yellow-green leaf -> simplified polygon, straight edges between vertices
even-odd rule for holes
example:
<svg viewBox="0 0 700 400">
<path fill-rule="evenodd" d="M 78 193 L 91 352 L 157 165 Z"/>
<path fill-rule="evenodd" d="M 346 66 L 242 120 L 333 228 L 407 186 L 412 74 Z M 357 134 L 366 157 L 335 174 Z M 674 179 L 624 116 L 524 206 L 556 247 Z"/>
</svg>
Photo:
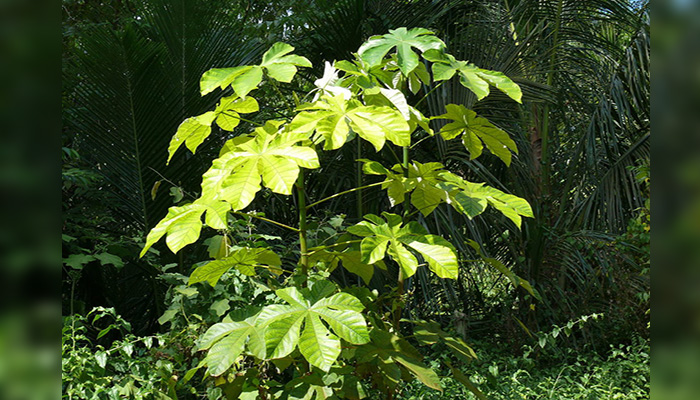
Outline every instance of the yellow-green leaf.
<svg viewBox="0 0 700 400">
<path fill-rule="evenodd" d="M 222 199 L 230 203 L 235 211 L 248 206 L 261 187 L 261 182 L 276 193 L 290 195 L 299 172 L 299 167 L 312 169 L 320 166 L 316 152 L 311 148 L 297 145 L 305 136 L 287 132 L 278 132 L 281 122 L 269 121 L 264 127 L 256 128 L 254 136 L 239 138 L 229 146 L 228 151 L 214 161 L 211 169 L 204 174 L 202 185 L 202 198 Z"/>
<path fill-rule="evenodd" d="M 517 154 L 518 152 L 515 142 L 502 130 L 494 125 L 485 118 L 477 116 L 475 112 L 466 108 L 462 105 L 448 104 L 446 107 L 447 113 L 436 117 L 436 119 L 446 119 L 454 121 L 446 125 L 439 132 L 447 141 L 461 134 L 465 135 L 463 141 L 466 148 L 470 151 L 472 159 L 480 155 L 482 147 L 478 145 L 478 140 L 482 141 L 487 148 L 495 155 L 501 159 L 506 165 L 510 165 L 511 159 L 511 151 Z"/>
<path fill-rule="evenodd" d="M 189 150 L 193 153 L 195 153 L 196 149 L 211 133 L 211 124 L 216 116 L 216 113 L 210 111 L 204 114 L 186 119 L 178 128 L 176 133 L 171 140 L 168 150 L 169 156 L 167 162 L 169 163 L 178 148 L 184 143 Z"/>
</svg>

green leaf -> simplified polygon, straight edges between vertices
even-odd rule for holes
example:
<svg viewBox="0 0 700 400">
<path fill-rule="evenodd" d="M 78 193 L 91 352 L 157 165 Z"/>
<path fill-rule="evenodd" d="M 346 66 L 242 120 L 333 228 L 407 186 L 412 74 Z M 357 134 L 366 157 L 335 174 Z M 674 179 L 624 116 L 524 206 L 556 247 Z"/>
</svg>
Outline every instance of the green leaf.
<svg viewBox="0 0 700 400">
<path fill-rule="evenodd" d="M 494 86 L 520 104 L 522 100 L 522 93 L 520 87 L 502 72 L 494 71 L 478 68 L 474 64 L 456 60 L 453 56 L 436 50 L 429 50 L 423 54 L 425 58 L 433 63 L 432 67 L 434 79 L 438 81 L 451 79 L 457 73 L 459 73 L 460 83 L 469 89 L 481 100 L 490 94 L 490 85 Z"/>
<path fill-rule="evenodd" d="M 208 281 L 212 287 L 216 285 L 221 276 L 231 268 L 236 267 L 242 274 L 250 276 L 255 275 L 255 268 L 260 267 L 270 269 L 276 271 L 281 264 L 281 260 L 275 253 L 270 250 L 259 248 L 242 248 L 233 251 L 226 257 L 221 259 L 212 261 L 195 269 L 189 279 L 188 284 L 191 285 L 200 282 Z"/>
<path fill-rule="evenodd" d="M 184 143 L 191 152 L 195 154 L 196 148 L 211 134 L 211 124 L 217 115 L 211 111 L 195 117 L 191 117 L 182 122 L 176 133 L 171 140 L 168 149 L 169 156 L 167 162 L 169 163 L 179 147 Z"/>
<path fill-rule="evenodd" d="M 299 340 L 299 350 L 309 363 L 325 371 L 329 371 L 331 367 L 340 354 L 340 340 L 334 335 L 329 332 L 321 322 L 318 316 L 313 314 L 308 314 L 305 320 L 305 326 Z"/>
<path fill-rule="evenodd" d="M 532 210 L 529 204 L 525 199 L 506 193 L 482 183 L 475 183 L 469 182 L 451 173 L 445 171 L 440 174 L 445 183 L 438 185 L 447 191 L 454 207 L 458 210 L 471 218 L 484 210 L 487 204 L 491 205 L 510 219 L 520 228 L 523 217 L 534 217 Z"/>
<path fill-rule="evenodd" d="M 296 66 L 305 67 L 312 67 L 311 62 L 304 57 L 296 55 L 287 55 L 295 49 L 290 45 L 280 42 L 276 42 L 263 56 L 261 66 L 265 68 L 269 76 L 278 81 L 287 83 L 291 82 L 297 71 Z"/>
<path fill-rule="evenodd" d="M 376 263 L 387 255 L 399 264 L 407 278 L 412 276 L 418 268 L 418 262 L 416 258 L 406 246 L 420 254 L 426 261 L 431 269 L 441 277 L 455 279 L 458 272 L 457 258 L 454 249 L 445 239 L 432 235 L 427 235 L 424 228 L 415 222 L 402 225 L 402 218 L 397 215 L 384 212 L 385 221 L 375 215 L 369 214 L 364 217 L 369 221 L 363 221 L 346 229 L 349 233 L 363 237 L 360 248 L 363 263 L 370 264 Z"/>
<path fill-rule="evenodd" d="M 418 267 L 418 261 L 414 255 L 400 243 L 396 243 L 395 241 L 391 241 L 387 249 L 387 254 L 398 263 L 402 270 L 405 277 L 410 277 L 414 275 Z M 370 239 L 366 237 L 363 241 Z"/>
<path fill-rule="evenodd" d="M 488 399 L 471 381 L 468 377 L 459 370 L 451 366 L 450 367 L 454 378 L 461 383 L 476 396 L 477 399 L 482 400 L 486 400 Z"/>
<path fill-rule="evenodd" d="M 431 369 L 426 366 L 421 362 L 412 358 L 406 356 L 400 353 L 396 353 L 392 358 L 397 362 L 406 368 L 424 384 L 429 387 L 441 391 L 442 389 L 438 375 Z"/>
<path fill-rule="evenodd" d="M 275 193 L 290 195 L 299 173 L 299 167 L 312 169 L 320 167 L 317 155 L 313 148 L 295 145 L 304 139 L 303 135 L 290 132 L 278 133 L 280 122 L 270 120 L 264 127 L 256 128 L 254 136 L 233 139 L 227 152 L 213 162 L 212 167 L 203 175 L 202 190 L 202 198 L 220 199 L 230 203 L 234 210 L 243 209 L 250 204 L 261 187 L 261 182 Z"/>
<path fill-rule="evenodd" d="M 249 66 L 244 68 L 240 74 L 239 74 L 232 80 L 231 85 L 237 95 L 242 98 L 245 98 L 249 92 L 256 88 L 262 82 L 263 71 L 261 67 L 257 66 Z"/>
<path fill-rule="evenodd" d="M 107 362 L 108 354 L 106 351 L 98 350 L 95 354 L 95 358 L 97 362 L 97 363 L 101 368 L 105 368 Z"/>
<path fill-rule="evenodd" d="M 498 71 L 493 71 L 480 69 L 477 73 L 478 76 L 487 81 L 492 85 L 496 87 L 512 99 L 519 103 L 522 103 L 522 92 L 519 86 L 503 73 Z"/>
<path fill-rule="evenodd" d="M 228 68 L 215 68 L 204 73 L 200 81 L 201 94 L 206 95 L 218 87 L 224 89 L 230 84 L 238 96 L 243 98 L 261 83 L 264 69 L 269 76 L 279 81 L 288 83 L 292 80 L 297 70 L 296 66 L 311 67 L 312 65 L 308 59 L 295 55 L 287 55 L 295 49 L 291 46 L 280 42 L 273 45 L 267 52 L 263 54 L 261 65 L 251 65 Z"/>
<path fill-rule="evenodd" d="M 461 338 L 456 338 L 451 336 L 440 328 L 440 326 L 437 322 L 431 321 L 427 322 L 423 321 L 411 321 L 417 325 L 413 332 L 415 337 L 421 344 L 434 344 L 438 342 L 444 343 L 452 353 L 458 356 L 468 363 L 478 358 L 477 357 L 473 349 L 466 344 Z"/>
<path fill-rule="evenodd" d="M 200 81 L 200 87 L 201 95 L 203 96 L 211 92 L 218 87 L 222 89 L 222 90 L 229 86 L 236 77 L 250 68 L 247 66 L 238 66 L 240 67 L 226 68 L 216 68 L 206 71 L 203 75 Z"/>
<path fill-rule="evenodd" d="M 103 266 L 110 264 L 117 268 L 120 268 L 124 266 L 123 260 L 119 256 L 106 252 L 105 252 L 95 255 L 95 258 L 98 259 Z"/>
<path fill-rule="evenodd" d="M 158 323 L 161 325 L 163 325 L 170 321 L 178 314 L 179 310 L 177 309 L 171 309 L 173 308 L 166 310 L 160 318 L 159 316 Z"/>
<path fill-rule="evenodd" d="M 204 199 L 199 199 L 193 203 L 182 206 L 171 207 L 168 211 L 168 213 L 148 234 L 145 245 L 140 255 L 142 258 L 149 248 L 166 234 L 166 243 L 173 253 L 175 253 L 187 245 L 193 243 L 198 239 L 202 225 L 201 217 L 206 211 L 206 221 L 209 226 L 216 229 L 226 229 L 226 213 L 230 210 L 230 206 L 226 203 L 219 201 L 212 201 Z"/>
<path fill-rule="evenodd" d="M 73 254 L 68 257 L 63 259 L 64 264 L 78 270 L 82 269 L 84 265 L 96 259 L 95 256 L 90 255 L 86 254 Z"/>
<path fill-rule="evenodd" d="M 432 235 L 424 235 L 405 244 L 420 253 L 421 255 L 428 264 L 430 269 L 442 278 L 453 279 L 458 279 L 459 266 L 455 252 L 451 245 L 444 239 L 438 236 Z"/>
<path fill-rule="evenodd" d="M 227 371 L 235 361 L 243 352 L 247 347 L 248 353 L 261 360 L 265 359 L 265 352 L 264 333 L 256 324 L 257 314 L 242 321 L 218 323 L 209 328 L 202 336 L 198 342 L 198 346 L 199 350 L 209 350 L 203 362 L 208 367 L 208 371 L 211 375 L 216 376 L 220 375 Z"/>
<path fill-rule="evenodd" d="M 236 96 L 232 96 L 228 97 L 222 98 L 215 111 L 217 125 L 223 129 L 231 132 L 240 122 L 240 114 L 251 113 L 259 111 L 259 106 L 257 101 L 251 97 L 241 99 Z"/>
<path fill-rule="evenodd" d="M 406 193 L 411 193 L 411 204 L 415 206 L 421 213 L 427 216 L 440 204 L 447 201 L 447 194 L 439 185 L 442 181 L 438 175 L 443 172 L 444 165 L 437 163 L 428 163 L 424 164 L 413 161 L 409 167 L 408 177 L 406 177 L 402 166 L 398 164 L 392 168 L 398 173 L 393 173 L 377 163 L 371 164 L 365 163 L 364 171 L 376 174 L 382 174 L 387 176 L 387 179 L 382 186 L 386 190 L 393 206 L 403 202 Z"/>
<path fill-rule="evenodd" d="M 329 290 L 335 290 L 335 286 L 325 280 L 316 283 L 310 288 L 299 289 L 292 287 L 276 290 L 277 295 L 290 305 L 273 305 L 265 307 L 257 319 L 266 329 L 266 338 L 270 359 L 285 357 L 297 347 L 309 363 L 327 372 L 340 354 L 340 338 L 354 344 L 368 343 L 369 339 L 366 323 L 360 312 L 365 308 L 358 299 L 347 293 L 338 293 L 330 295 Z M 328 324 L 332 332 L 327 329 L 321 320 Z"/>
<path fill-rule="evenodd" d="M 485 118 L 477 116 L 475 112 L 466 108 L 462 105 L 448 104 L 446 107 L 447 113 L 436 117 L 436 119 L 447 119 L 455 121 L 445 125 L 439 132 L 445 140 L 449 140 L 463 133 L 463 142 L 465 146 L 470 152 L 470 158 L 473 159 L 479 156 L 483 147 L 480 145 L 479 141 L 483 142 L 486 147 L 495 155 L 501 159 L 506 165 L 510 165 L 511 159 L 511 151 L 518 153 L 515 142 L 502 130 L 491 123 Z"/>
<path fill-rule="evenodd" d="M 317 135 L 315 139 L 325 141 L 324 149 L 333 150 L 341 147 L 348 140 L 350 129 L 369 142 L 379 151 L 387 139 L 399 146 L 410 146 L 410 127 L 400 112 L 393 108 L 385 106 L 366 106 L 354 99 L 347 101 L 340 94 L 332 97 L 324 94 L 319 101 L 301 108 L 305 111 L 300 112 L 292 121 L 289 126 L 289 131 L 303 133 L 309 136 L 315 131 Z"/>
<path fill-rule="evenodd" d="M 380 64 L 383 59 L 391 49 L 397 48 L 397 62 L 400 70 L 405 77 L 419 65 L 418 55 L 411 49 L 415 48 L 422 52 L 432 49 L 441 49 L 445 47 L 444 43 L 430 31 L 422 28 L 415 28 L 408 30 L 404 27 L 393 30 L 389 30 L 389 33 L 381 36 L 373 36 L 361 46 L 358 52 L 361 59 L 369 64 L 370 67 Z"/>
<path fill-rule="evenodd" d="M 389 332 L 375 328 L 371 332 L 371 342 L 357 348 L 356 357 L 360 362 L 369 362 L 374 360 L 377 362 L 379 370 L 390 375 L 384 377 L 390 379 L 395 385 L 402 378 L 399 370 L 399 366 L 407 370 L 421 381 L 425 385 L 434 389 L 442 390 L 439 379 L 436 373 L 421 361 L 422 356 L 413 346 L 404 339 L 397 336 Z"/>
<path fill-rule="evenodd" d="M 429 215 L 440 203 L 445 202 L 450 204 L 455 210 L 472 218 L 482 213 L 489 204 L 498 210 L 520 227 L 522 221 L 521 216 L 533 217 L 532 209 L 526 200 L 480 183 L 469 182 L 443 169 L 443 165 L 439 163 L 429 163 L 423 164 L 413 161 L 409 167 L 408 177 L 405 177 L 403 167 L 398 164 L 391 169 L 397 173 L 390 171 L 377 162 L 366 160 L 358 160 L 364 162 L 363 171 L 369 174 L 387 176 L 386 181 L 382 183 L 382 188 L 386 189 L 390 200 L 394 205 L 403 202 L 406 193 L 410 193 L 412 204 L 425 215 Z M 373 232 L 367 227 L 363 228 L 365 222 L 352 227 L 348 231 L 359 236 L 367 237 Z M 364 234 L 359 233 L 363 229 Z"/>
<path fill-rule="evenodd" d="M 365 283 L 369 285 L 374 273 L 374 266 L 368 263 L 361 262 L 361 255 L 360 251 L 350 251 L 348 252 L 340 254 L 340 259 L 344 268 L 350 272 L 357 275 L 361 277 Z"/>
</svg>

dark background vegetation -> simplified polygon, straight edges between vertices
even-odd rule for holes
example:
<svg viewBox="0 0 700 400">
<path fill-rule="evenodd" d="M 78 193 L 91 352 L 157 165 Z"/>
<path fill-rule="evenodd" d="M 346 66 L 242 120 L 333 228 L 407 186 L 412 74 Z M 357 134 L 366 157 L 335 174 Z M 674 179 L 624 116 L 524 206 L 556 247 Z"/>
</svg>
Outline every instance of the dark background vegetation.
<svg viewBox="0 0 700 400">
<path fill-rule="evenodd" d="M 648 232 L 635 232 L 629 223 L 640 218 L 648 198 L 649 180 L 637 176 L 649 168 L 649 31 L 646 5 L 619 1 L 571 2 L 340 1 L 286 2 L 177 2 L 155 1 L 64 2 L 63 67 L 64 233 L 74 238 L 64 242 L 64 258 L 79 252 L 94 255 L 106 253 L 121 257 L 123 267 L 105 266 L 97 259 L 85 264 L 73 293 L 83 312 L 96 305 L 111 306 L 132 321 L 138 333 L 156 332 L 166 286 L 159 278 L 159 266 L 174 263 L 183 274 L 204 255 L 195 249 L 177 258 L 163 248 L 159 260 L 137 260 L 142 235 L 162 217 L 175 198 L 167 191 L 197 192 L 200 177 L 225 137 L 212 138 L 196 156 L 180 152 L 166 168 L 166 146 L 181 120 L 210 108 L 217 98 L 198 95 L 199 76 L 210 67 L 252 63 L 273 41 L 286 40 L 314 62 L 317 68 L 304 76 L 309 83 L 321 74 L 322 61 L 346 59 L 368 36 L 401 26 L 425 26 L 435 30 L 457 56 L 485 68 L 503 70 L 524 88 L 524 105 L 517 108 L 498 94 L 478 103 L 470 92 L 456 83 L 433 93 L 422 106 L 432 115 L 442 114 L 446 103 L 463 103 L 507 129 L 518 143 L 520 153 L 508 170 L 493 158 L 471 162 L 462 147 L 438 139 L 424 142 L 417 152 L 418 162 L 436 154 L 441 162 L 476 181 L 484 181 L 529 200 L 537 218 L 525 222 L 522 231 L 494 213 L 471 221 L 440 208 L 426 223 L 432 230 L 454 240 L 465 258 L 474 258 L 463 244 L 465 238 L 472 238 L 521 276 L 533 282 L 544 298 L 537 302 L 499 280 L 484 278 L 481 265 L 466 265 L 458 282 L 427 282 L 427 276 L 414 279 L 416 310 L 448 322 L 458 310 L 476 336 L 500 332 L 511 340 L 527 336 L 516 320 L 535 331 L 585 314 L 607 311 L 608 318 L 594 335 L 616 343 L 633 331 L 646 332 L 635 295 L 648 289 Z M 339 153 L 324 161 L 325 169 L 313 174 L 310 190 L 317 198 L 353 187 L 355 166 L 353 157 Z M 288 199 L 273 197 L 251 206 L 284 223 L 294 219 Z M 378 192 L 365 195 L 364 211 L 377 212 L 389 206 Z M 358 215 L 341 200 L 330 203 L 324 213 Z M 64 279 L 64 309 L 68 313 L 71 279 Z M 265 109 L 260 117 L 279 115 L 286 105 L 280 101 L 278 109 Z M 379 154 L 392 166 L 392 154 Z M 156 181 L 164 183 L 153 192 Z"/>
<path fill-rule="evenodd" d="M 197 191 L 198 180 L 223 138 L 211 138 L 206 149 L 193 157 L 182 152 L 168 168 L 164 167 L 165 149 L 179 122 L 208 108 L 216 99 L 198 96 L 198 78 L 207 68 L 251 63 L 275 40 L 288 41 L 317 66 L 307 80 L 321 75 L 322 60 L 345 59 L 368 36 L 398 26 L 424 26 L 435 30 L 458 55 L 485 68 L 503 70 L 524 87 L 525 106 L 514 111 L 503 99 L 489 98 L 477 105 L 459 85 L 435 94 L 425 106 L 440 114 L 443 103 L 464 103 L 505 127 L 518 143 L 520 155 L 508 171 L 489 159 L 476 164 L 447 144 L 428 140 L 424 152 L 438 155 L 450 167 L 469 171 L 470 176 L 528 199 L 537 216 L 520 231 L 492 214 L 470 222 L 441 212 L 427 224 L 449 238 L 472 237 L 521 276 L 530 280 L 544 297 L 536 302 L 477 264 L 466 266 L 455 284 L 416 277 L 413 310 L 442 320 L 443 324 L 467 326 L 466 339 L 480 342 L 488 355 L 491 341 L 511 343 L 510 355 L 533 343 L 527 332 L 543 332 L 589 313 L 605 313 L 602 321 L 589 324 L 558 345 L 565 349 L 592 348 L 603 354 L 609 345 L 628 345 L 648 335 L 648 303 L 636 295 L 649 292 L 648 176 L 650 143 L 649 29 L 646 5 L 612 1 L 576 2 L 491 2 L 290 1 L 268 2 L 62 1 L 62 231 L 64 260 L 75 254 L 96 257 L 62 269 L 62 315 L 84 314 L 96 306 L 114 307 L 140 336 L 168 330 L 156 321 L 168 307 L 170 283 L 160 278 L 165 265 L 187 274 L 193 262 L 202 261 L 206 248 L 176 258 L 162 247 L 160 257 L 137 259 L 145 232 L 159 220 L 180 192 Z M 697 25 L 697 10 L 686 4 L 680 26 L 673 17 L 680 9 L 658 2 L 658 62 L 655 67 L 668 86 L 655 89 L 655 107 L 667 135 L 655 145 L 660 165 L 654 174 L 655 190 L 663 203 L 661 227 L 668 235 L 658 241 L 669 273 L 659 275 L 662 302 L 675 298 L 685 306 L 654 324 L 688 349 L 681 376 L 693 377 L 698 365 L 691 360 L 697 331 L 673 329 L 667 322 L 697 319 L 697 305 L 684 295 L 693 291 L 694 259 L 679 256 L 697 241 L 697 153 L 692 141 L 698 126 L 679 123 L 672 112 L 695 109 L 679 100 L 699 84 L 685 58 L 698 46 L 681 28 Z M 49 139 L 24 132 L 46 131 L 60 117 L 47 111 L 42 118 L 11 111 L 19 104 L 30 110 L 51 109 L 42 91 L 53 85 L 50 74 L 33 74 L 29 66 L 48 65 L 43 58 L 27 56 L 5 67 L 6 91 L 3 111 L 14 135 L 3 135 L 3 186 L 8 210 L 37 210 L 52 197 L 45 195 L 46 155 L 34 145 L 32 138 Z M 57 220 L 53 214 L 6 212 L 19 230 L 1 237 L 9 276 L 6 293 L 49 285 L 34 275 L 52 276 L 46 260 L 56 258 L 57 243 L 41 239 L 45 221 Z M 313 191 L 318 197 L 352 186 L 353 161 L 338 154 L 318 176 Z M 32 39 L 25 44 L 3 35 L 3 46 L 14 54 L 24 54 L 22 49 L 44 44 L 52 32 L 35 26 L 16 28 Z M 286 219 L 287 199 L 266 199 L 266 211 L 280 220 Z M 24 323 L 7 313 L 4 345 L 21 334 Z M 384 208 L 380 193 L 365 196 L 367 210 Z M 8 1 L 2 6 L 20 16 L 33 11 Z M 659 385 L 659 395 L 682 397 L 687 392 Z M 677 170 L 666 166 L 668 158 L 690 154 Z M 331 204 L 327 213 L 355 214 L 341 203 Z M 158 179 L 164 181 L 154 199 L 150 192 Z M 673 359 L 673 348 L 668 347 L 665 360 Z M 278 113 L 270 108 L 260 118 Z M 685 191 L 670 199 L 679 187 Z"/>
<path fill-rule="evenodd" d="M 442 207 L 422 223 L 453 242 L 465 260 L 476 258 L 464 239 L 475 239 L 486 251 L 533 284 L 543 298 L 537 300 L 479 262 L 463 263 L 458 281 L 443 281 L 420 273 L 406 282 L 413 295 L 406 311 L 410 317 L 435 319 L 488 350 L 496 342 L 516 357 L 554 328 L 599 312 L 605 316 L 555 340 L 560 351 L 543 360 L 542 368 L 566 361 L 570 351 L 590 351 L 606 358 L 610 346 L 629 346 L 649 339 L 650 257 L 650 47 L 648 3 L 615 0 L 577 1 L 277 1 L 269 2 L 221 0 L 202 2 L 154 0 L 100 1 L 65 0 L 62 4 L 62 222 L 63 244 L 62 315 L 85 315 L 96 306 L 111 307 L 128 322 L 136 335 L 152 335 L 170 329 L 157 321 L 172 304 L 173 282 L 163 279 L 163 272 L 188 274 L 193 264 L 206 259 L 206 244 L 174 256 L 162 245 L 159 255 L 137 258 L 146 233 L 165 215 L 167 208 L 198 190 L 201 177 L 226 137 L 214 134 L 195 155 L 182 151 L 165 167 L 167 144 L 182 120 L 211 108 L 218 98 L 198 95 L 199 76 L 210 68 L 254 63 L 274 41 L 286 41 L 314 63 L 314 71 L 303 71 L 300 85 L 284 87 L 285 95 L 303 92 L 322 72 L 323 61 L 347 59 L 367 37 L 401 26 L 430 28 L 446 42 L 452 53 L 481 67 L 505 72 L 523 88 L 523 105 L 516 107 L 503 96 L 493 95 L 480 102 L 460 84 L 444 85 L 421 104 L 426 114 L 440 115 L 448 103 L 464 104 L 505 129 L 518 144 L 519 154 L 507 169 L 494 157 L 470 161 L 462 146 L 437 139 L 425 141 L 415 152 L 416 161 L 437 160 L 472 180 L 486 183 L 529 200 L 536 214 L 518 229 L 504 217 L 489 212 L 471 221 Z M 355 186 L 355 155 L 338 150 L 322 161 L 322 169 L 311 174 L 308 191 L 317 199 Z M 293 199 L 266 195 L 250 207 L 284 223 L 294 223 Z M 357 212 L 340 198 L 312 216 L 322 223 L 335 214 L 346 214 L 348 221 L 358 221 Z M 368 190 L 363 197 L 363 211 L 379 213 L 390 206 L 381 192 Z M 260 120 L 285 114 L 286 104 L 273 93 L 266 93 L 272 105 L 255 116 Z M 375 155 L 387 166 L 396 162 L 391 152 Z M 369 285 L 380 289 L 385 285 L 379 273 Z M 270 225 L 256 228 L 283 236 Z M 119 336 L 101 338 L 103 345 Z"/>
</svg>

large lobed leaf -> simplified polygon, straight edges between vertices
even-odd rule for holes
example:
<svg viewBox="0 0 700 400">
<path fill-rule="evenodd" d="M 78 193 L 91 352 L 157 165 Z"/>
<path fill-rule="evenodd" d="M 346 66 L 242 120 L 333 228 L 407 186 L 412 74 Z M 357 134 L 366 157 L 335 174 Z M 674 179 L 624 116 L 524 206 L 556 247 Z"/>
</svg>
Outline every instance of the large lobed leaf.
<svg viewBox="0 0 700 400">
<path fill-rule="evenodd" d="M 256 325 L 257 314 L 241 321 L 217 323 L 208 329 L 198 341 L 198 346 L 199 350 L 208 350 L 207 354 L 202 363 L 207 366 L 209 374 L 217 376 L 222 374 L 231 367 L 236 360 L 244 351 L 247 347 L 249 354 L 261 360 L 265 359 L 266 354 L 265 352 L 264 331 Z"/>
<path fill-rule="evenodd" d="M 366 323 L 360 312 L 365 308 L 360 301 L 350 294 L 341 292 L 333 294 L 336 290 L 336 286 L 328 281 L 318 281 L 309 288 L 299 289 L 292 287 L 277 290 L 276 294 L 289 305 L 272 305 L 264 308 L 258 318 L 259 325 L 266 328 L 267 356 L 272 359 L 285 357 L 298 346 L 301 353 L 309 363 L 327 372 L 340 354 L 340 338 L 352 344 L 363 344 L 370 341 Z"/>
<path fill-rule="evenodd" d="M 415 48 L 423 52 L 433 49 L 434 50 L 443 49 L 446 45 L 430 31 L 423 28 L 413 28 L 408 30 L 404 27 L 393 30 L 389 30 L 388 34 L 372 37 L 359 48 L 358 53 L 361 58 L 371 66 L 379 64 L 390 50 L 396 47 L 397 57 L 397 62 L 400 70 L 406 76 L 416 68 L 419 64 L 419 60 L 418 55 L 411 49 Z"/>
<path fill-rule="evenodd" d="M 228 68 L 215 68 L 204 73 L 200 82 L 200 90 L 202 95 L 206 95 L 218 87 L 222 89 L 231 86 L 237 95 L 243 98 L 261 83 L 265 71 L 268 76 L 278 81 L 288 83 L 292 80 L 297 71 L 297 67 L 312 67 L 311 62 L 304 57 L 290 54 L 295 48 L 285 43 L 277 42 L 262 56 L 262 62 L 258 65 L 251 65 Z"/>
<path fill-rule="evenodd" d="M 436 119 L 446 119 L 454 121 L 445 125 L 439 132 L 445 140 L 450 140 L 462 134 L 462 140 L 465 148 L 469 150 L 471 159 L 474 159 L 481 155 L 484 145 L 495 155 L 503 161 L 506 165 L 510 165 L 511 159 L 511 151 L 517 154 L 518 152 L 515 142 L 509 137 L 507 133 L 494 125 L 485 118 L 477 116 L 475 112 L 466 108 L 462 105 L 448 104 L 446 107 L 447 113 L 433 118 Z"/>
<path fill-rule="evenodd" d="M 227 142 L 224 154 L 213 162 L 212 167 L 203 175 L 202 190 L 202 198 L 226 200 L 235 211 L 247 207 L 261 188 L 261 183 L 276 193 L 290 195 L 301 167 L 312 169 L 320 167 L 316 151 L 309 147 L 296 145 L 307 138 L 303 135 L 291 132 L 279 131 L 282 121 L 268 121 L 264 127 L 256 128 L 254 136 L 238 137 Z"/>
<path fill-rule="evenodd" d="M 206 213 L 205 218 L 206 224 L 211 227 L 217 229 L 227 229 L 227 213 L 230 209 L 230 204 L 220 201 L 203 199 L 199 199 L 193 203 L 182 206 L 175 206 L 170 208 L 167 215 L 150 231 L 147 237 L 145 245 L 141 253 L 141 257 L 147 252 L 149 248 L 164 236 L 166 236 L 166 243 L 173 253 L 175 253 L 187 245 L 193 243 L 198 239 L 202 225 L 201 215 Z"/>
<path fill-rule="evenodd" d="M 184 143 L 189 150 L 194 153 L 199 145 L 211 134 L 211 125 L 215 121 L 220 128 L 231 132 L 240 122 L 240 114 L 256 112 L 260 109 L 256 100 L 251 97 L 245 99 L 241 99 L 236 96 L 223 97 L 214 111 L 210 111 L 198 116 L 189 118 L 182 122 L 176 133 L 172 138 L 168 150 L 169 155 L 168 164 L 177 150 Z"/>
<path fill-rule="evenodd" d="M 510 78 L 501 72 L 482 69 L 477 67 L 473 64 L 465 61 L 458 61 L 453 56 L 437 50 L 429 50 L 424 55 L 425 58 L 433 63 L 432 70 L 435 81 L 448 80 L 452 78 L 455 74 L 459 73 L 460 83 L 472 91 L 480 101 L 490 94 L 490 86 L 494 86 L 518 103 L 522 103 L 522 92 L 519 86 L 513 82 Z"/>
<path fill-rule="evenodd" d="M 225 257 L 217 260 L 211 261 L 195 269 L 190 276 L 188 283 L 190 285 L 205 281 L 209 282 L 211 286 L 215 286 L 222 275 L 230 269 L 234 267 L 245 275 L 251 276 L 255 274 L 255 267 L 270 269 L 274 272 L 280 272 L 279 269 L 281 262 L 279 256 L 270 250 L 262 248 L 240 248 L 233 251 Z"/>
<path fill-rule="evenodd" d="M 290 131 L 302 133 L 310 136 L 315 131 L 319 140 L 325 140 L 324 150 L 331 150 L 337 149 L 344 145 L 348 139 L 351 130 L 372 144 L 378 152 L 388 140 L 399 146 L 409 146 L 411 141 L 409 125 L 400 112 L 391 107 L 364 105 L 355 99 L 345 100 L 341 93 L 340 94 L 335 96 L 322 96 L 320 100 L 312 104 L 299 108 L 302 110 L 292 121 L 289 126 Z"/>
<path fill-rule="evenodd" d="M 371 331 L 371 342 L 359 347 L 356 352 L 356 357 L 360 363 L 376 363 L 379 370 L 383 372 L 384 379 L 388 379 L 391 386 L 395 387 L 401 379 L 401 368 L 403 368 L 418 378 L 422 383 L 431 388 L 442 391 L 439 376 L 430 368 L 423 363 L 421 354 L 406 340 L 389 332 L 376 328 Z"/>
<path fill-rule="evenodd" d="M 520 227 L 523 216 L 533 218 L 533 212 L 527 201 L 519 197 L 506 193 L 482 183 L 472 183 L 444 169 L 443 165 L 439 163 L 428 163 L 424 164 L 414 161 L 410 164 L 407 177 L 401 164 L 394 165 L 390 171 L 378 162 L 363 159 L 363 171 L 368 174 L 387 176 L 381 187 L 386 189 L 392 206 L 404 202 L 406 194 L 410 194 L 411 203 L 423 214 L 427 216 L 441 203 L 448 203 L 456 210 L 470 218 L 474 217 L 480 214 L 490 205 L 495 208 Z"/>
<path fill-rule="evenodd" d="M 451 244 L 438 236 L 428 234 L 423 227 L 414 222 L 403 225 L 401 217 L 395 214 L 382 213 L 386 221 L 373 214 L 365 215 L 366 220 L 348 228 L 348 232 L 364 238 L 361 243 L 361 262 L 369 264 L 373 264 L 381 260 L 387 255 L 399 264 L 406 278 L 414 275 L 418 267 L 418 262 L 411 250 L 421 255 L 432 271 L 442 278 L 456 279 L 458 275 L 458 263 L 456 254 Z"/>
</svg>

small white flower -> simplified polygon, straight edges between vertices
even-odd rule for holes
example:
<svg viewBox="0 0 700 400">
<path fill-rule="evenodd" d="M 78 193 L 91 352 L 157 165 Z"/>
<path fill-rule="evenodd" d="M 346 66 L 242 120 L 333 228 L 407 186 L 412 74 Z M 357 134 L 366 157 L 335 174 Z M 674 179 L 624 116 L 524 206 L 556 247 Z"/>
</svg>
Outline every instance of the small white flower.
<svg viewBox="0 0 700 400">
<path fill-rule="evenodd" d="M 321 90 L 315 95 L 314 101 L 317 100 L 321 93 L 326 93 L 332 95 L 342 94 L 345 100 L 349 100 L 353 93 L 347 88 L 336 86 L 339 80 L 337 70 L 326 60 L 323 77 L 315 81 L 313 84 Z"/>
</svg>

